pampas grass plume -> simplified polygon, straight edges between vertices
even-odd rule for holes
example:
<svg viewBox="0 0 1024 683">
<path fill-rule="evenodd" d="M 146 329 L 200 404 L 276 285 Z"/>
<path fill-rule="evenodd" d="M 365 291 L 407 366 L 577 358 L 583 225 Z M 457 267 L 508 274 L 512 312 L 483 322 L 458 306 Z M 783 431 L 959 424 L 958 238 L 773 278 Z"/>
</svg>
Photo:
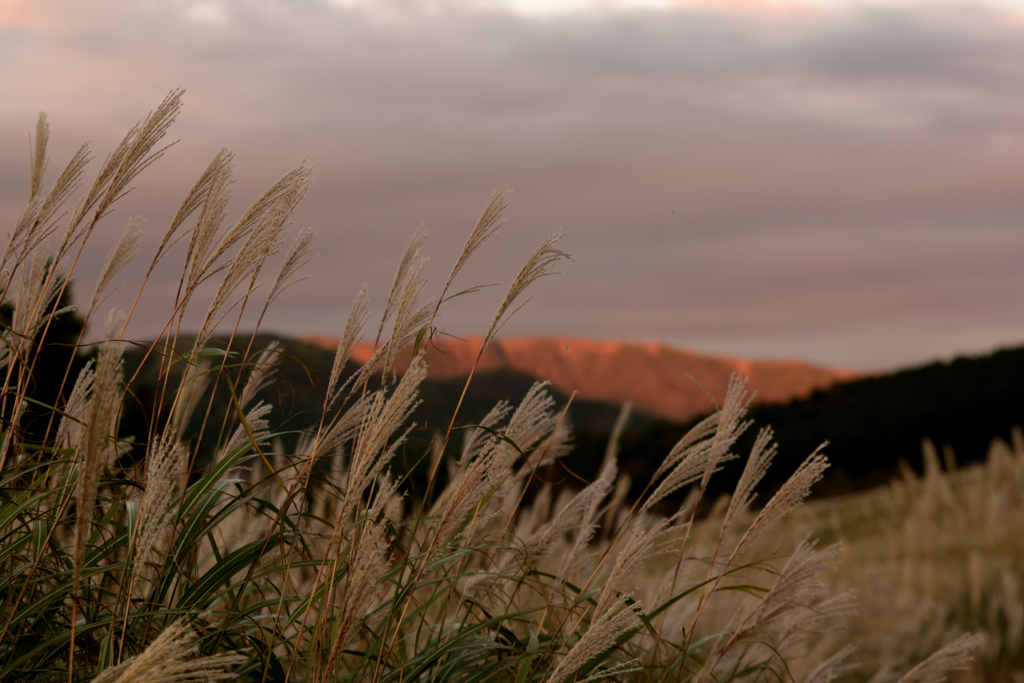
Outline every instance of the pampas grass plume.
<svg viewBox="0 0 1024 683">
<path fill-rule="evenodd" d="M 139 655 L 106 670 L 94 679 L 92 683 L 210 683 L 214 681 L 229 680 L 236 676 L 229 670 L 247 661 L 247 657 L 234 654 L 218 654 L 209 656 L 188 658 L 195 653 L 195 647 L 191 643 L 196 636 L 192 630 L 180 622 L 175 622 L 163 630 L 157 638 Z"/>
</svg>

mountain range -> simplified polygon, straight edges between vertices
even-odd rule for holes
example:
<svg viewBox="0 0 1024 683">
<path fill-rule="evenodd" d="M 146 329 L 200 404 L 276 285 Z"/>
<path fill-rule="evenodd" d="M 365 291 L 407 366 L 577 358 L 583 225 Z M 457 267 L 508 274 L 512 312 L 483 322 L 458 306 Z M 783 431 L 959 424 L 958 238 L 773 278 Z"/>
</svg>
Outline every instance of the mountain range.
<svg viewBox="0 0 1024 683">
<path fill-rule="evenodd" d="M 711 411 L 724 396 L 730 377 L 735 373 L 749 378 L 748 387 L 756 394 L 755 403 L 777 404 L 799 399 L 839 382 L 859 378 L 856 372 L 818 366 L 797 360 L 754 360 L 697 353 L 662 344 L 552 337 L 548 338 L 521 337 L 495 340 L 485 349 L 476 373 L 512 372 L 550 381 L 555 391 L 585 400 L 613 404 L 632 403 L 637 412 L 676 422 L 684 422 Z M 481 345 L 482 337 L 459 339 L 445 337 L 432 340 L 424 347 L 430 379 L 444 382 L 468 377 Z M 355 348 L 351 360 L 358 364 L 366 363 L 374 351 L 373 344 L 361 344 Z M 308 336 L 302 341 L 334 351 L 339 340 L 321 336 Z M 401 374 L 409 366 L 412 350 L 406 347 L 396 362 L 396 370 Z"/>
</svg>

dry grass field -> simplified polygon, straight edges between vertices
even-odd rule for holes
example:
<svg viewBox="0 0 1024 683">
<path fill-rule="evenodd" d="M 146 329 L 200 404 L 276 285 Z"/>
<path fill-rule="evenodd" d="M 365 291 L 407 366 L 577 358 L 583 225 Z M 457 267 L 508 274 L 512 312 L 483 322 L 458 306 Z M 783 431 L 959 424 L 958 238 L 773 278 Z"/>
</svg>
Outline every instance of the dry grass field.
<svg viewBox="0 0 1024 683">
<path fill-rule="evenodd" d="M 790 539 L 806 534 L 840 545 L 836 568 L 822 577 L 835 595 L 853 589 L 857 597 L 856 613 L 846 618 L 843 630 L 829 636 L 858 647 L 852 658 L 861 663 L 854 677 L 875 680 L 895 679 L 895 673 L 964 633 L 976 633 L 984 636 L 971 669 L 954 675 L 955 680 L 1020 681 L 1024 670 L 1024 601 L 1021 594 L 1024 567 L 1024 443 L 1020 429 L 1014 429 L 1012 445 L 998 439 L 992 441 L 986 461 L 957 469 L 954 453 L 948 450 L 941 457 L 929 440 L 923 443 L 926 471 L 921 478 L 905 467 L 902 479 L 870 491 L 805 503 L 764 540 L 763 554 L 784 550 Z M 696 534 L 715 534 L 719 518 L 714 515 L 698 524 Z"/>
</svg>

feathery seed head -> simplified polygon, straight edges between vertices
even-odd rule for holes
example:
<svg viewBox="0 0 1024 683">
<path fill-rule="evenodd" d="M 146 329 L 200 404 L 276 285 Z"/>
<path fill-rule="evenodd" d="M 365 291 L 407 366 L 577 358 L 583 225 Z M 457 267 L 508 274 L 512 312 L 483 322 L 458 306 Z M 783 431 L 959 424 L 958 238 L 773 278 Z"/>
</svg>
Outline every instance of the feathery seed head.
<svg viewBox="0 0 1024 683">
<path fill-rule="evenodd" d="M 532 283 L 541 278 L 555 273 L 551 270 L 560 260 L 567 259 L 571 260 L 571 255 L 554 247 L 566 234 L 559 230 L 544 240 L 530 256 L 511 285 L 505 297 L 501 303 L 482 344 L 485 347 L 497 333 L 507 320 L 506 314 L 515 302 Z M 509 316 L 514 315 L 514 310 Z"/>
<path fill-rule="evenodd" d="M 417 398 L 419 385 L 427 375 L 427 364 L 421 357 L 417 357 L 403 376 L 390 399 L 386 398 L 383 393 L 378 394 L 368 409 L 359 431 L 351 458 L 348 486 L 343 511 L 349 512 L 365 490 L 385 468 L 404 439 L 404 434 L 388 443 L 418 404 Z"/>
<path fill-rule="evenodd" d="M 811 487 L 820 480 L 829 465 L 828 459 L 820 452 L 824 444 L 803 462 L 797 470 L 782 486 L 764 507 L 744 534 L 731 555 L 735 559 L 759 537 L 804 501 L 810 493 Z"/>
<path fill-rule="evenodd" d="M 235 430 L 232 436 L 224 446 L 221 452 L 222 456 L 230 453 L 247 443 L 251 443 L 250 434 L 257 440 L 269 434 L 269 421 L 266 417 L 272 410 L 272 406 L 260 401 L 245 415 L 245 425 L 239 425 Z"/>
<path fill-rule="evenodd" d="M 408 240 L 404 250 L 386 301 L 377 335 L 379 339 L 383 332 L 384 327 L 394 310 L 406 285 L 410 270 L 422 259 L 421 248 L 430 233 L 421 225 Z"/>
<path fill-rule="evenodd" d="M 299 232 L 285 256 L 277 276 L 271 288 L 267 298 L 267 308 L 286 289 L 304 278 L 293 280 L 293 275 L 317 256 L 309 256 L 311 243 L 319 233 L 315 228 L 304 228 Z"/>
<path fill-rule="evenodd" d="M 46 151 L 50 133 L 45 112 L 40 112 L 36 128 L 36 134 L 33 147 L 30 151 L 30 190 L 29 201 L 33 200 L 41 193 L 44 172 L 47 164 L 47 158 Z"/>
<path fill-rule="evenodd" d="M 168 627 L 139 655 L 106 670 L 94 679 L 94 683 L 135 683 L 143 681 L 147 683 L 208 683 L 236 678 L 231 669 L 247 661 L 247 657 L 234 654 L 221 654 L 189 659 L 196 651 L 192 641 L 196 638 L 192 629 L 179 622 L 175 622 Z"/>
<path fill-rule="evenodd" d="M 173 432 L 165 432 L 156 442 L 150 450 L 147 463 L 146 487 L 143 493 L 139 509 L 139 518 L 136 535 L 136 554 L 134 572 L 138 572 L 143 567 L 155 547 L 165 523 L 170 516 L 176 486 L 186 465 L 186 448 L 177 441 Z"/>
<path fill-rule="evenodd" d="M 174 404 L 169 422 L 169 428 L 175 433 L 182 433 L 186 428 L 205 391 L 210 379 L 209 373 L 210 363 L 208 357 L 201 356 L 196 363 L 187 363 L 185 372 L 177 391 Z"/>
<path fill-rule="evenodd" d="M 85 415 L 84 432 L 79 449 L 79 473 L 77 491 L 77 510 L 75 532 L 74 584 L 77 590 L 85 548 L 86 538 L 94 507 L 100 475 L 114 451 L 111 439 L 116 438 L 116 427 L 120 414 L 121 390 L 121 376 L 123 345 L 117 335 L 124 320 L 124 314 L 112 309 L 105 327 L 105 340 L 100 348 L 92 381 L 92 389 Z"/>
<path fill-rule="evenodd" d="M 343 370 L 362 334 L 368 317 L 367 310 L 368 294 L 365 283 L 357 295 L 354 301 L 346 323 L 344 333 L 337 348 L 325 397 L 324 410 L 329 410 L 340 392 L 335 390 L 341 374 Z"/>
<path fill-rule="evenodd" d="M 588 630 L 565 656 L 561 660 L 548 679 L 549 683 L 560 683 L 574 674 L 595 656 L 610 648 L 621 635 L 641 626 L 640 605 L 627 603 L 626 598 L 621 598 L 593 620 Z"/>
<path fill-rule="evenodd" d="M 113 250 L 109 253 L 101 271 L 92 300 L 85 318 L 90 319 L 92 314 L 105 298 L 104 294 L 112 281 L 123 268 L 139 254 L 142 235 L 141 228 L 144 221 L 139 215 L 130 219 Z"/>
<path fill-rule="evenodd" d="M 984 643 L 984 636 L 977 634 L 964 634 L 940 649 L 912 669 L 899 679 L 898 683 L 941 683 L 947 679 L 947 672 L 954 670 L 966 670 L 973 659 L 973 653 Z"/>
<path fill-rule="evenodd" d="M 243 409 L 254 399 L 258 392 L 268 385 L 276 369 L 277 363 L 281 356 L 281 344 L 275 339 L 248 364 L 249 376 L 239 396 L 239 404 Z"/>
</svg>

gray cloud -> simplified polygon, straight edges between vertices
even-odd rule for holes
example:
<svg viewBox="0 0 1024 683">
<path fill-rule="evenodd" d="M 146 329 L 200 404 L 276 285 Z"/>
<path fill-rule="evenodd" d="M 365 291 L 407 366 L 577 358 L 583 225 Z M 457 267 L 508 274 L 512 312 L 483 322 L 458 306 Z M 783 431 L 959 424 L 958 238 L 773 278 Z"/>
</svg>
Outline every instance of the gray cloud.
<svg viewBox="0 0 1024 683">
<path fill-rule="evenodd" d="M 37 110 L 46 109 L 54 126 L 54 168 L 85 138 L 101 152 L 173 86 L 187 87 L 186 108 L 174 133 L 183 140 L 147 175 L 104 230 L 77 276 L 86 290 L 126 217 L 141 212 L 158 234 L 192 180 L 221 145 L 237 151 L 234 212 L 307 154 L 318 178 L 295 222 L 322 229 L 311 279 L 289 291 L 267 324 L 286 332 L 338 332 L 355 290 L 366 280 L 379 306 L 405 238 L 422 222 L 430 229 L 434 279 L 440 281 L 491 190 L 507 183 L 517 189 L 507 228 L 466 273 L 466 281 L 509 281 L 534 244 L 558 227 L 569 231 L 565 246 L 577 256 L 561 277 L 544 282 L 507 333 L 662 339 L 706 349 L 753 355 L 799 356 L 847 366 L 890 366 L 1024 339 L 1024 278 L 1014 256 L 1024 253 L 1024 116 L 1024 33 L 997 14 L 976 9 L 911 11 L 852 10 L 795 19 L 695 11 L 529 20 L 505 14 L 443 10 L 398 22 L 309 2 L 228 4 L 226 24 L 193 21 L 176 3 L 64 3 L 64 24 L 50 28 L 0 27 L 0 143 L 0 219 L 11 225 L 26 191 L 27 138 Z M 444 325 L 458 335 L 482 331 L 502 292 L 497 289 L 450 307 Z M 164 321 L 155 311 L 176 286 L 178 276 L 170 266 L 156 276 L 134 332 L 151 335 Z"/>
</svg>

